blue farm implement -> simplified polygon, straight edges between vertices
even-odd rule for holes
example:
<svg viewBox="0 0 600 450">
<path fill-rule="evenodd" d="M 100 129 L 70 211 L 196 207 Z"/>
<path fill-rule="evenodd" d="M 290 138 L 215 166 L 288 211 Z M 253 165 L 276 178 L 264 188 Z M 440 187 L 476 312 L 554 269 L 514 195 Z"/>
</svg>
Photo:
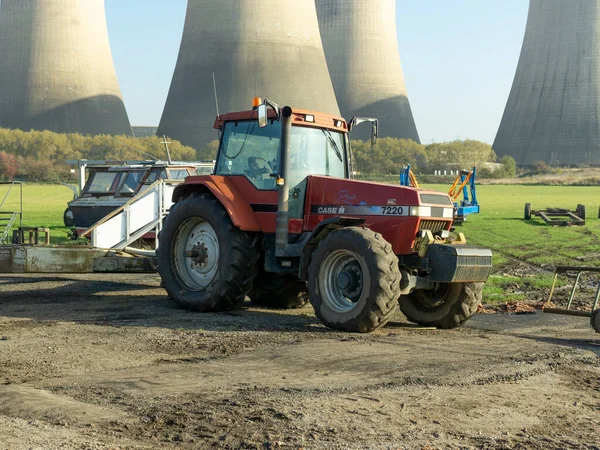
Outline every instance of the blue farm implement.
<svg viewBox="0 0 600 450">
<path fill-rule="evenodd" d="M 477 199 L 476 190 L 476 168 L 474 167 L 472 171 L 463 170 L 459 171 L 458 175 L 448 193 L 453 200 L 455 209 L 454 214 L 454 224 L 459 225 L 466 221 L 468 215 L 480 213 L 480 206 Z M 420 188 L 418 181 L 411 169 L 410 164 L 400 172 L 400 184 L 403 186 L 411 186 L 416 188 Z M 462 192 L 463 199 L 459 200 Z"/>
</svg>

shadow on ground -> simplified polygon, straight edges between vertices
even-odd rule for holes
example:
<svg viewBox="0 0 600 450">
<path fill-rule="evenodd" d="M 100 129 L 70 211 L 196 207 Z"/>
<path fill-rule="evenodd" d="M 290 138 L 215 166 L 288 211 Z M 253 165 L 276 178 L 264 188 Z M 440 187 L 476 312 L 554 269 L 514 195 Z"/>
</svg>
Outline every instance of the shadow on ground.
<svg viewBox="0 0 600 450">
<path fill-rule="evenodd" d="M 297 310 L 285 311 L 257 308 L 246 302 L 242 308 L 220 313 L 196 313 L 181 309 L 168 299 L 164 290 L 160 289 L 158 277 L 152 275 L 117 275 L 110 282 L 95 276 L 9 277 L 0 277 L 0 316 L 38 321 L 62 321 L 109 326 L 132 326 L 215 331 L 238 331 L 242 330 L 327 332 L 313 313 L 310 306 Z"/>
</svg>

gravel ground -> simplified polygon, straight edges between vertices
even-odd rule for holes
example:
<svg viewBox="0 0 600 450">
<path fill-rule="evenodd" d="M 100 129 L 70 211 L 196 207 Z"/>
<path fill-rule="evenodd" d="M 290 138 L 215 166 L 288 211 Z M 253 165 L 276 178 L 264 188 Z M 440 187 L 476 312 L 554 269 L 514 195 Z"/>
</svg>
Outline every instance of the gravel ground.
<svg viewBox="0 0 600 450">
<path fill-rule="evenodd" d="M 0 277 L 0 449 L 124 449 L 128 448 L 323 449 L 429 449 L 600 449 L 600 336 L 591 329 L 587 319 L 536 314 L 509 315 L 489 314 L 476 316 L 461 330 L 441 331 L 412 327 L 400 315 L 384 329 L 369 335 L 341 334 L 322 327 L 309 308 L 286 312 L 249 308 L 222 314 L 195 314 L 177 309 L 165 298 L 157 276 L 118 275 L 113 277 L 87 276 L 28 276 Z"/>
</svg>

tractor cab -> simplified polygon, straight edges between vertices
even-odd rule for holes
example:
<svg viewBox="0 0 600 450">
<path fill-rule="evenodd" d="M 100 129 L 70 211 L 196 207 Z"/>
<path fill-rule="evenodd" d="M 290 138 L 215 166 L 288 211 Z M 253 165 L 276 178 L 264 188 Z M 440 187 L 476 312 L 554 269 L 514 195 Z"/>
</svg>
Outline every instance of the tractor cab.
<svg viewBox="0 0 600 450">
<path fill-rule="evenodd" d="M 277 175 L 283 175 L 281 144 L 283 122 L 279 116 L 279 107 L 269 109 L 259 104 L 258 108 L 246 112 L 227 114 L 218 117 L 214 126 L 221 131 L 221 141 L 214 175 L 231 176 L 244 176 L 258 191 L 277 191 Z M 348 179 L 351 172 L 348 145 L 348 124 L 341 118 L 331 115 L 302 110 L 294 110 L 291 117 L 286 181 L 290 190 L 290 217 L 298 219 L 302 218 L 307 186 L 307 177 L 313 175 Z M 255 99 L 255 103 L 260 103 L 260 99 Z"/>
</svg>

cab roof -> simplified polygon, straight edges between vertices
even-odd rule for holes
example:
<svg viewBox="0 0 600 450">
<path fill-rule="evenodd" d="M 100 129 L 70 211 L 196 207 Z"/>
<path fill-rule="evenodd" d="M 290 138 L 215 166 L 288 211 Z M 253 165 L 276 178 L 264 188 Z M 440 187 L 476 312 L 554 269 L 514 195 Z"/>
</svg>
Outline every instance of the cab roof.
<svg viewBox="0 0 600 450">
<path fill-rule="evenodd" d="M 316 128 L 325 128 L 330 130 L 344 133 L 348 133 L 348 124 L 341 116 L 301 109 L 292 108 L 292 126 L 302 126 Z M 223 130 L 224 124 L 228 122 L 246 120 L 258 120 L 258 113 L 257 109 L 228 113 L 217 116 L 214 123 L 214 129 Z M 269 107 L 268 117 L 273 119 L 277 118 L 275 111 Z M 311 121 L 311 117 L 315 120 Z"/>
</svg>

